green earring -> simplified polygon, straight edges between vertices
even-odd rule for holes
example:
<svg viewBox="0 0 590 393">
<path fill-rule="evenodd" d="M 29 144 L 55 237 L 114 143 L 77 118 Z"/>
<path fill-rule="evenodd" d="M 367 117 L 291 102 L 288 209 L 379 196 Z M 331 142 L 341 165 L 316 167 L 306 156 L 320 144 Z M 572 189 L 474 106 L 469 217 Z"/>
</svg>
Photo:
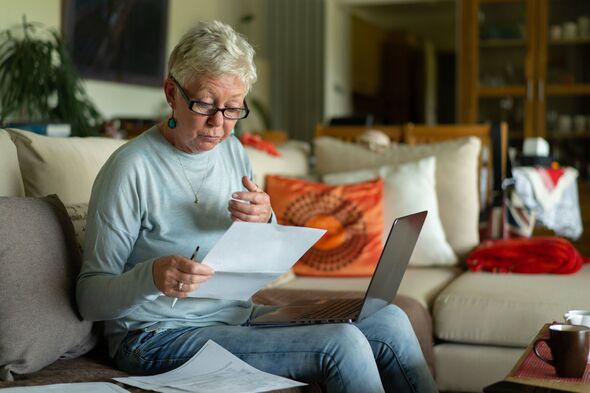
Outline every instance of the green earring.
<svg viewBox="0 0 590 393">
<path fill-rule="evenodd" d="M 167 122 L 167 124 L 170 129 L 172 129 L 176 128 L 177 124 L 177 122 L 174 116 L 174 110 L 172 110 L 172 113 L 170 117 Z"/>
</svg>

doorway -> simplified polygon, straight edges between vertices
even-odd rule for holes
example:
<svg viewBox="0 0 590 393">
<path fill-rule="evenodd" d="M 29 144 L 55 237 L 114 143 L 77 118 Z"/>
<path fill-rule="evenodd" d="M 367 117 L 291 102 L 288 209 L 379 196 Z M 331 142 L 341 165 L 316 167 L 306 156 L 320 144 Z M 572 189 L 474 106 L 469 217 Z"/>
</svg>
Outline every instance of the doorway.
<svg viewBox="0 0 590 393">
<path fill-rule="evenodd" d="M 456 1 L 440 0 L 425 2 L 411 2 L 368 5 L 350 5 L 352 43 L 351 41 L 352 105 L 355 116 L 370 116 L 376 124 L 400 124 L 408 122 L 431 124 L 455 123 L 456 117 L 456 47 L 455 43 L 456 29 Z"/>
</svg>

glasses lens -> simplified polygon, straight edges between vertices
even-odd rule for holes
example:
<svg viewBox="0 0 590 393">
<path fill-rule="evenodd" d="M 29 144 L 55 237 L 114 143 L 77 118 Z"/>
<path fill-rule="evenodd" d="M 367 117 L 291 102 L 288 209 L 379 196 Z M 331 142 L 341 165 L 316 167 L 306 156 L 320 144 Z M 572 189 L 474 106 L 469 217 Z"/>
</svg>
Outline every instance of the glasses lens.
<svg viewBox="0 0 590 393">
<path fill-rule="evenodd" d="M 216 107 L 214 105 L 199 101 L 193 101 L 190 109 L 194 112 L 204 115 L 214 115 L 217 111 Z"/>
<path fill-rule="evenodd" d="M 207 103 L 199 101 L 192 101 L 189 109 L 195 113 L 207 116 L 213 116 L 220 110 L 212 104 Z M 238 120 L 247 117 L 250 111 L 246 108 L 226 108 L 221 110 L 225 118 L 232 120 Z"/>
<path fill-rule="evenodd" d="M 248 112 L 246 109 L 242 108 L 226 108 L 224 111 L 224 115 L 227 119 L 236 120 L 244 118 L 247 116 Z"/>
</svg>

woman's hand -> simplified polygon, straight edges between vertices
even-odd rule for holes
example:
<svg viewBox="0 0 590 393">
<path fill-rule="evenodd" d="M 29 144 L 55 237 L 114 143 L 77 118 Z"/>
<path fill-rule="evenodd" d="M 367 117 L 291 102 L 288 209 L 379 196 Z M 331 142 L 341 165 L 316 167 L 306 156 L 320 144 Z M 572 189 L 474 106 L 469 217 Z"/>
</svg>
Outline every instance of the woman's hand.
<svg viewBox="0 0 590 393">
<path fill-rule="evenodd" d="M 249 192 L 236 192 L 231 195 L 233 199 L 229 201 L 228 208 L 231 214 L 232 221 L 258 222 L 265 223 L 269 222 L 272 212 L 269 195 L 263 191 L 246 176 L 243 176 L 242 183 Z M 234 200 L 239 199 L 240 201 Z"/>
<path fill-rule="evenodd" d="M 155 285 L 161 292 L 170 297 L 181 298 L 187 297 L 189 293 L 194 291 L 214 273 L 213 269 L 210 267 L 181 256 L 167 256 L 156 259 L 153 264 L 153 277 Z"/>
</svg>

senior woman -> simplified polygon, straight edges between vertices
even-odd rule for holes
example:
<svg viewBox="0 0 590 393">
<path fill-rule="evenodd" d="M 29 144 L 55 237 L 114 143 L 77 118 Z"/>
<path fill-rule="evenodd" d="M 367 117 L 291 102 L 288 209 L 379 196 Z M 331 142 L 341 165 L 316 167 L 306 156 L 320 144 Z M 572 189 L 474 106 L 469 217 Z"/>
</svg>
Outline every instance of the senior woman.
<svg viewBox="0 0 590 393">
<path fill-rule="evenodd" d="M 238 120 L 249 115 L 245 97 L 256 78 L 252 47 L 230 27 L 217 21 L 200 24 L 184 36 L 170 55 L 167 78 L 164 83 L 164 92 L 171 109 L 170 119 L 145 132 L 116 151 L 99 172 L 92 191 L 86 233 L 83 264 L 77 285 L 77 299 L 83 318 L 95 321 L 104 320 L 110 355 L 121 369 L 133 374 L 156 374 L 178 367 L 192 357 L 209 338 L 258 369 L 309 383 L 318 382 L 329 392 L 435 392 L 436 388 L 411 327 L 403 311 L 393 305 L 356 324 L 341 324 L 267 328 L 247 327 L 248 319 L 265 309 L 250 302 L 187 297 L 214 273 L 211 268 L 188 259 L 198 245 L 200 249 L 197 261 L 203 258 L 233 221 L 274 222 L 269 197 L 251 181 L 251 167 L 245 151 L 231 132 Z"/>
</svg>

